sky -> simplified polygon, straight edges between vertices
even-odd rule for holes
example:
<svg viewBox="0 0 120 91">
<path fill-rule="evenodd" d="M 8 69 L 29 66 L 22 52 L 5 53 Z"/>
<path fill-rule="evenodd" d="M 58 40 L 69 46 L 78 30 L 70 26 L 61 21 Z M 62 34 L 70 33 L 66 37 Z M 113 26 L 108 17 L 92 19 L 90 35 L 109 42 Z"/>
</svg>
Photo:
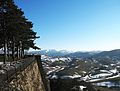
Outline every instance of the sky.
<svg viewBox="0 0 120 91">
<path fill-rule="evenodd" d="M 15 2 L 24 12 L 26 17 L 31 21 L 32 21 L 34 25 L 33 30 L 37 32 L 37 35 L 41 37 L 35 41 L 37 46 L 38 46 L 42 49 L 55 49 L 60 50 L 81 51 L 88 51 L 103 50 L 107 50 L 120 49 L 120 0 L 15 0 Z"/>
</svg>

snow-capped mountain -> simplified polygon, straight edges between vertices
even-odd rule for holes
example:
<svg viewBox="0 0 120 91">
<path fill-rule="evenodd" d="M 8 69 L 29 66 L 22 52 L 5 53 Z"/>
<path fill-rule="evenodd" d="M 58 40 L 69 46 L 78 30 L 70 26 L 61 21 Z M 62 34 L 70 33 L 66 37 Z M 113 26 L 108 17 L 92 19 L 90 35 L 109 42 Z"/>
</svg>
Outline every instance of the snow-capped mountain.
<svg viewBox="0 0 120 91">
<path fill-rule="evenodd" d="M 65 50 L 60 50 L 60 51 L 53 49 L 49 49 L 51 50 L 47 50 L 35 51 L 29 52 L 29 54 L 35 54 L 46 55 L 52 57 L 64 57 L 79 58 L 109 58 L 120 59 L 120 49 L 113 50 L 109 51 L 87 51 L 85 52 L 81 51 L 73 52 Z"/>
<path fill-rule="evenodd" d="M 71 51 L 63 50 L 58 51 L 54 49 L 48 49 L 50 50 L 46 50 L 36 51 L 37 52 L 33 51 L 29 53 L 32 54 L 37 54 L 46 55 L 54 57 L 58 56 L 56 57 L 63 56 L 64 56 L 70 53 L 73 53 Z"/>
</svg>

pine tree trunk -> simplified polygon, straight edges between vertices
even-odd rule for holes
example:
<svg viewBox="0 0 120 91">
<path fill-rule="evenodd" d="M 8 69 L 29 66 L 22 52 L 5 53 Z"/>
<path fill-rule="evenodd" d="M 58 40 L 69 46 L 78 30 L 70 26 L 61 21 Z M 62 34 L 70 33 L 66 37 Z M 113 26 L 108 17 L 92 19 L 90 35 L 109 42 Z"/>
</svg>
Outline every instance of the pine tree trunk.
<svg viewBox="0 0 120 91">
<path fill-rule="evenodd" d="M 20 42 L 19 53 L 21 59 L 22 55 L 22 44 L 20 40 Z"/>
<path fill-rule="evenodd" d="M 21 50 L 19 45 L 19 55 L 18 53 L 19 57 L 20 59 L 21 57 Z"/>
<path fill-rule="evenodd" d="M 7 55 L 7 42 L 5 38 L 4 40 L 4 62 L 3 63 L 5 64 L 8 58 Z"/>
<path fill-rule="evenodd" d="M 24 57 L 24 48 L 22 48 L 22 57 Z"/>
<path fill-rule="evenodd" d="M 24 49 L 22 45 L 21 53 L 22 59 L 24 56 Z"/>
<path fill-rule="evenodd" d="M 9 46 L 10 45 L 8 41 L 7 45 L 7 49 L 8 59 L 10 57 L 10 53 Z"/>
<path fill-rule="evenodd" d="M 12 47 L 12 58 L 14 62 L 15 60 L 15 38 L 13 36 Z"/>
<path fill-rule="evenodd" d="M 19 60 L 20 55 L 19 57 L 19 46 L 17 46 L 17 57 Z"/>
</svg>

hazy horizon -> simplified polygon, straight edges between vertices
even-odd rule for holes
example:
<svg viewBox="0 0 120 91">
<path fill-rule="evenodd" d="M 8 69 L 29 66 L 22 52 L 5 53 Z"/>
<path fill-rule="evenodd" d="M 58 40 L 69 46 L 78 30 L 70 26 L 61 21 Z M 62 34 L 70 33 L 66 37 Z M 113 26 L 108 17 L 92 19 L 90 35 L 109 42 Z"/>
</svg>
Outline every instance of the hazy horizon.
<svg viewBox="0 0 120 91">
<path fill-rule="evenodd" d="M 62 51 L 75 52 L 96 52 L 109 51 L 116 50 L 120 50 L 120 49 L 116 49 L 106 50 L 73 50 L 75 51 L 71 50 L 61 49 L 47 49 L 35 50 L 31 49 L 28 51 L 38 51 L 47 50 L 51 50 Z"/>
<path fill-rule="evenodd" d="M 41 38 L 36 40 L 36 45 L 40 47 L 42 48 L 40 49 L 52 49 L 63 50 L 63 49 L 75 51 L 80 50 L 90 51 L 97 50 L 103 50 L 108 51 L 106 50 L 120 49 L 120 40 L 119 42 L 120 36 L 120 1 L 118 0 L 41 0 L 37 1 L 29 0 L 15 0 L 16 4 L 20 7 L 22 8 L 25 13 L 25 16 L 34 23 L 34 25 L 33 30 L 37 32 L 39 37 Z"/>
</svg>

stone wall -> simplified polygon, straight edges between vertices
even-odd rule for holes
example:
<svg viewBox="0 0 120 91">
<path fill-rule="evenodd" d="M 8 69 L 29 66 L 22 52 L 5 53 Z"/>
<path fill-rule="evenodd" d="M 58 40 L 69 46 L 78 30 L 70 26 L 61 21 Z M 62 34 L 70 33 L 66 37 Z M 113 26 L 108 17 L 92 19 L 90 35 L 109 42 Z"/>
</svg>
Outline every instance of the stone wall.
<svg viewBox="0 0 120 91">
<path fill-rule="evenodd" d="M 12 80 L 10 83 L 11 86 L 15 88 L 17 88 L 17 90 L 24 91 L 44 91 L 44 90 L 43 86 L 44 87 L 41 77 L 41 75 L 38 69 L 37 62 L 33 62 L 32 64 L 28 66 L 25 70 L 18 74 L 20 75 L 17 75 L 17 78 Z"/>
<path fill-rule="evenodd" d="M 41 63 L 39 58 L 39 61 L 38 59 L 34 57 L 35 58 L 28 58 L 24 60 L 18 62 L 20 63 L 18 65 L 17 63 L 15 64 L 14 65 L 15 68 L 12 68 L 13 66 L 11 67 L 12 66 L 8 67 L 9 69 L 10 68 L 9 70 L 7 69 L 7 71 L 6 72 L 2 72 L 5 74 L 0 74 L 0 91 L 47 91 L 45 87 L 43 74 L 41 71 L 43 71 L 42 68 L 40 68 Z M 20 67 L 18 66 L 21 65 Z M 12 74 L 14 75 L 11 75 Z"/>
</svg>

